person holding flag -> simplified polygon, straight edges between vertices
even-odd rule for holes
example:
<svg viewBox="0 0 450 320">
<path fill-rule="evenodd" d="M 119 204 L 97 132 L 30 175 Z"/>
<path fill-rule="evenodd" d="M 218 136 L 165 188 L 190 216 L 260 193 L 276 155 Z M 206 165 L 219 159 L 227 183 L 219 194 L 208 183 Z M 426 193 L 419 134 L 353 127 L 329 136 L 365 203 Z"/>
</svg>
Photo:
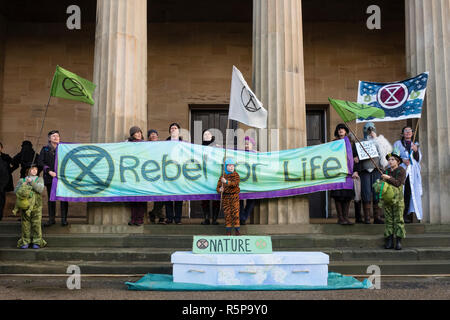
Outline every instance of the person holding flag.
<svg viewBox="0 0 450 320">
<path fill-rule="evenodd" d="M 392 148 L 387 140 L 381 135 L 377 137 L 375 126 L 371 121 L 364 128 L 364 135 L 365 141 L 370 141 L 374 143 L 377 153 L 377 157 L 372 157 L 353 132 L 352 132 L 362 149 L 364 155 L 368 156 L 368 160 L 359 161 L 359 174 L 361 181 L 361 194 L 366 224 L 370 224 L 370 204 L 373 197 L 373 201 L 374 223 L 381 224 L 385 222 L 381 219 L 381 211 L 377 204 L 377 200 L 372 189 L 372 185 L 383 173 L 379 166 L 386 164 L 379 160 L 392 150 Z M 330 103 L 345 123 L 358 119 L 379 118 L 384 118 L 385 114 L 383 110 L 372 106 L 353 102 L 328 98 Z"/>
<path fill-rule="evenodd" d="M 44 228 L 55 224 L 56 208 L 56 201 L 50 200 L 51 191 L 53 183 L 53 180 L 57 175 L 55 171 L 55 161 L 56 149 L 60 141 L 60 135 L 58 130 L 53 130 L 48 133 L 48 144 L 42 148 L 41 152 L 39 153 L 38 162 L 39 167 L 43 168 L 44 176 L 44 183 L 47 190 L 48 200 L 48 212 L 49 218 L 48 222 L 44 224 Z M 61 213 L 61 226 L 68 226 L 67 218 L 68 212 L 68 201 L 60 201 Z"/>
<path fill-rule="evenodd" d="M 39 140 L 42 134 L 49 105 L 52 97 L 56 97 L 78 101 L 93 105 L 95 103 L 92 97 L 95 89 L 96 85 L 89 81 L 69 71 L 57 66 L 52 80 L 49 98 L 45 110 L 40 131 L 35 145 L 39 145 Z M 56 149 L 60 141 L 60 135 L 58 130 L 53 130 L 48 133 L 48 144 L 42 148 L 40 154 L 35 154 L 32 163 L 37 159 L 38 165 L 44 172 L 44 183 L 46 187 L 48 196 L 48 203 L 49 221 L 43 226 L 50 226 L 55 224 L 56 206 L 56 201 L 50 200 L 53 179 L 58 177 L 55 171 L 55 161 Z M 67 226 L 68 201 L 61 201 L 61 222 L 62 226 Z"/>
<path fill-rule="evenodd" d="M 240 209 L 239 196 L 240 190 L 239 186 L 240 180 L 240 176 L 235 170 L 236 163 L 234 159 L 229 158 L 225 160 L 224 167 L 224 174 L 219 178 L 216 189 L 218 193 L 222 194 L 223 209 L 225 217 L 226 231 L 226 236 L 231 236 L 231 232 L 233 227 L 235 228 L 235 235 L 238 236 L 240 235 L 240 223 L 239 214 Z"/>
<path fill-rule="evenodd" d="M 422 158 L 422 154 L 420 150 L 417 142 L 413 141 L 413 129 L 409 126 L 405 126 L 402 130 L 402 139 L 395 142 L 394 145 L 394 150 L 398 150 L 402 159 L 401 165 L 406 171 L 406 178 L 404 192 L 404 200 L 405 204 L 404 215 L 404 219 L 405 223 L 412 223 L 412 216 L 409 218 L 410 213 L 415 213 L 417 218 L 422 221 L 422 201 L 421 203 L 422 189 L 421 170 L 420 163 Z"/>
<path fill-rule="evenodd" d="M 369 160 L 368 159 L 360 161 L 360 170 L 358 173 L 361 180 L 361 196 L 363 204 L 364 221 L 366 224 L 370 224 L 370 212 L 372 207 L 373 212 L 374 224 L 385 224 L 381 217 L 381 209 L 378 204 L 378 200 L 372 186 L 380 177 L 380 172 L 376 170 L 376 166 Z M 386 167 L 388 163 L 385 157 L 389 152 L 392 152 L 392 147 L 389 142 L 385 139 L 383 135 L 377 135 L 375 126 L 372 122 L 368 122 L 364 127 L 363 131 L 364 133 L 364 141 L 368 141 L 373 142 L 377 150 L 378 157 L 373 158 L 377 166 Z"/>
<path fill-rule="evenodd" d="M 267 127 L 267 113 L 262 104 L 250 88 L 244 78 L 241 72 L 233 65 L 228 121 L 227 124 L 227 131 L 229 127 L 229 120 L 236 120 L 249 126 L 262 129 Z M 246 201 L 252 205 L 244 209 L 244 213 L 243 220 L 239 220 L 240 203 L 239 198 L 239 192 L 234 188 L 232 192 L 237 194 L 237 204 L 234 203 L 236 196 L 232 202 L 226 194 L 227 207 L 232 206 L 234 209 L 226 208 L 234 218 L 237 216 L 237 221 L 234 225 L 237 225 L 236 234 L 239 235 L 239 229 L 241 222 L 245 225 L 245 220 L 253 208 L 255 201 L 250 199 Z M 226 178 L 222 177 L 218 184 L 217 189 L 221 194 L 221 209 L 223 207 L 225 213 L 224 190 L 228 193 L 229 187 L 224 185 Z M 228 162 L 234 170 L 228 171 L 226 162 L 221 176 L 229 175 L 234 172 L 238 180 L 237 185 L 239 185 L 239 175 L 234 171 L 235 163 Z M 231 235 L 231 228 L 228 227 L 231 220 L 227 220 L 227 234 Z M 246 145 L 248 146 L 250 141 L 250 137 L 246 138 Z M 225 154 L 224 158 L 229 161 L 226 154 L 227 150 L 225 147 Z M 252 148 L 254 147 L 255 142 L 252 138 L 253 143 Z M 235 209 L 238 211 L 236 216 Z M 237 209 L 234 206 L 237 205 Z"/>
</svg>

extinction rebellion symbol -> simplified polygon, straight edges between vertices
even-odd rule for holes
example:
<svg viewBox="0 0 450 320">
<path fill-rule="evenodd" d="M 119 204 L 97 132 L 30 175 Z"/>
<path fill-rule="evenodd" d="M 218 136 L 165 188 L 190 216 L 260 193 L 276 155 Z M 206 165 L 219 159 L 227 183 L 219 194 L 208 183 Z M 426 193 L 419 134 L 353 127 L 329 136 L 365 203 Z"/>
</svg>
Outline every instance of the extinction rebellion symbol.
<svg viewBox="0 0 450 320">
<path fill-rule="evenodd" d="M 70 190 L 83 195 L 89 195 L 96 194 L 108 188 L 114 175 L 114 164 L 112 158 L 104 149 L 94 146 L 81 146 L 70 151 L 64 158 L 61 164 L 60 173 L 60 177 L 62 181 Z M 99 168 L 96 173 L 92 172 L 94 168 Z"/>
<path fill-rule="evenodd" d="M 70 95 L 79 97 L 84 96 L 84 97 L 88 97 L 85 90 L 83 85 L 77 80 L 73 78 L 69 78 L 67 77 L 63 79 L 62 85 L 64 90 Z"/>
<path fill-rule="evenodd" d="M 260 239 L 256 240 L 255 244 L 258 249 L 263 249 L 267 247 L 267 242 L 263 239 Z"/>
<path fill-rule="evenodd" d="M 381 88 L 378 92 L 377 98 L 379 103 L 385 108 L 390 109 L 394 109 L 401 106 L 405 103 L 409 96 L 408 89 L 404 84 L 399 83 L 387 85 Z"/>
<path fill-rule="evenodd" d="M 199 239 L 196 244 L 198 249 L 204 249 L 208 248 L 209 243 L 208 242 L 206 239 Z"/>
<path fill-rule="evenodd" d="M 262 108 L 260 107 L 259 107 L 255 101 L 256 99 L 256 97 L 244 86 L 241 91 L 241 100 L 243 105 L 246 110 L 253 113 L 258 111 Z"/>
</svg>

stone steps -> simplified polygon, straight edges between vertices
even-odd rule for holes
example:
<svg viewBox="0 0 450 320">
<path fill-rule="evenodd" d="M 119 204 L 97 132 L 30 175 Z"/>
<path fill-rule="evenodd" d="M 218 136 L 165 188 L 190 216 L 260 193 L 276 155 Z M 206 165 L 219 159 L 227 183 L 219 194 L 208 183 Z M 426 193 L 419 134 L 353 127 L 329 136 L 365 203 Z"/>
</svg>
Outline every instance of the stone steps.
<svg viewBox="0 0 450 320">
<path fill-rule="evenodd" d="M 173 249 L 155 248 L 69 248 L 48 247 L 37 250 L 32 249 L 0 248 L 0 261 L 27 261 L 31 262 L 44 261 L 98 261 L 125 262 L 129 261 L 138 262 L 170 262 L 171 254 L 176 251 L 189 251 L 184 248 Z M 330 261 L 359 261 L 370 260 L 374 263 L 385 261 L 403 261 L 450 260 L 450 248 L 407 248 L 399 251 L 382 249 L 329 248 L 304 248 L 300 250 L 297 248 L 283 248 L 283 250 L 273 250 L 276 251 L 318 251 L 326 253 L 330 256 Z"/>
<path fill-rule="evenodd" d="M 70 248 L 74 247 L 113 248 L 179 248 L 190 249 L 192 246 L 193 236 L 189 235 L 158 235 L 136 234 L 69 234 L 65 235 L 61 234 L 46 234 L 44 237 L 50 247 L 59 247 Z M 376 235 L 335 235 L 313 234 L 300 234 L 296 235 L 271 235 L 273 249 L 280 250 L 284 248 L 295 248 L 299 249 L 308 248 L 382 248 L 384 241 L 382 234 Z M 450 234 L 432 233 L 428 234 L 413 234 L 409 235 L 402 242 L 405 248 L 430 247 L 450 247 Z M 11 234 L 2 234 L 0 237 L 0 248 L 15 248 L 19 236 Z"/>
<path fill-rule="evenodd" d="M 44 234 L 106 234 L 110 233 L 117 234 L 139 234 L 162 235 L 196 235 L 200 234 L 209 235 L 224 235 L 224 224 L 215 226 L 211 225 L 207 226 L 203 226 L 198 223 L 194 224 L 185 223 L 182 225 L 161 225 L 147 224 L 139 227 L 126 225 L 116 226 L 105 226 L 89 225 L 78 222 L 72 223 L 67 227 L 62 227 L 58 223 L 48 228 L 43 229 Z M 383 234 L 384 229 L 384 225 L 372 225 L 356 224 L 352 226 L 343 226 L 332 223 L 332 224 L 283 225 L 246 225 L 241 227 L 241 233 L 251 235 L 266 234 L 270 235 L 281 234 L 315 234 L 338 235 L 378 235 Z M 445 233 L 450 233 L 450 224 L 446 225 L 416 224 L 407 224 L 406 229 L 407 235 L 416 234 Z M 19 222 L 15 221 L 2 221 L 0 224 L 0 234 L 20 234 L 21 227 Z"/>
<path fill-rule="evenodd" d="M 17 249 L 16 245 L 20 232 L 20 224 L 16 221 L 0 223 L 0 274 L 66 274 L 67 267 L 72 264 L 78 265 L 84 274 L 119 274 L 142 275 L 148 273 L 172 273 L 171 254 L 176 251 L 188 251 L 192 249 L 193 235 L 223 235 L 224 226 L 203 226 L 196 224 L 170 225 L 145 225 L 140 227 L 120 226 L 100 226 L 80 224 L 71 224 L 68 228 L 57 225 L 44 229 L 44 237 L 48 243 L 48 247 L 37 250 L 29 249 L 25 250 Z M 247 225 L 242 227 L 242 233 L 252 235 L 271 235 L 274 251 L 320 251 L 330 255 L 330 271 L 346 274 L 366 274 L 369 265 L 379 265 L 383 275 L 418 274 L 448 274 L 450 270 L 450 225 L 411 224 L 406 226 L 407 238 L 402 241 L 404 249 L 400 251 L 383 249 L 383 225 L 366 225 L 340 226 L 336 224 L 312 224 L 308 225 L 279 225 L 275 226 Z"/>
<path fill-rule="evenodd" d="M 117 262 L 93 261 L 41 261 L 35 262 L 13 261 L 0 261 L 0 274 L 66 274 L 69 265 L 76 265 L 80 267 L 82 275 L 97 274 L 144 275 L 148 273 L 155 273 L 172 274 L 172 265 L 168 262 Z M 367 272 L 368 267 L 372 265 L 376 265 L 380 267 L 381 275 L 432 275 L 447 274 L 450 269 L 450 260 L 398 261 L 386 261 L 376 262 L 372 260 L 364 260 L 360 261 L 331 261 L 329 267 L 329 272 L 335 272 L 347 275 L 371 275 L 373 272 Z"/>
</svg>

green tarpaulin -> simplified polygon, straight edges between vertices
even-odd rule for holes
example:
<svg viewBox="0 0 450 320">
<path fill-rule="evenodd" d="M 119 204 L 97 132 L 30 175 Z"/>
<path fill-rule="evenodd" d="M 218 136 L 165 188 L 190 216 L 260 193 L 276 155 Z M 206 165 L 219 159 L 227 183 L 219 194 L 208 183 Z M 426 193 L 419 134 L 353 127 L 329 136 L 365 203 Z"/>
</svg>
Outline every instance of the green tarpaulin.
<svg viewBox="0 0 450 320">
<path fill-rule="evenodd" d="M 181 283 L 174 283 L 172 275 L 160 274 L 148 274 L 136 282 L 125 282 L 129 290 L 142 291 L 281 291 L 288 290 L 292 291 L 313 290 L 332 290 L 355 289 L 368 289 L 372 287 L 372 285 L 370 281 L 366 279 L 361 282 L 354 278 L 349 276 L 344 276 L 340 274 L 329 272 L 328 275 L 328 286 L 307 286 L 285 285 L 234 285 L 228 286 L 220 285 L 216 286 L 199 284 Z"/>
</svg>

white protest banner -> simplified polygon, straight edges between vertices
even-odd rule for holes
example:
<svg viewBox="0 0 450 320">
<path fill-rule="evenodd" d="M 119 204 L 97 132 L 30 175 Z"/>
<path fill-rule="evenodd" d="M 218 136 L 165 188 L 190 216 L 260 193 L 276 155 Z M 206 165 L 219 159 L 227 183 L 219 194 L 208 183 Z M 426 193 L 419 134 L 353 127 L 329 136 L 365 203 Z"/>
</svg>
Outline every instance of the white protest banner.
<svg viewBox="0 0 450 320">
<path fill-rule="evenodd" d="M 369 159 L 369 155 L 373 158 L 379 157 L 379 155 L 375 145 L 372 141 L 363 141 L 360 143 L 355 143 L 358 155 L 359 160 L 364 160 Z"/>
</svg>

